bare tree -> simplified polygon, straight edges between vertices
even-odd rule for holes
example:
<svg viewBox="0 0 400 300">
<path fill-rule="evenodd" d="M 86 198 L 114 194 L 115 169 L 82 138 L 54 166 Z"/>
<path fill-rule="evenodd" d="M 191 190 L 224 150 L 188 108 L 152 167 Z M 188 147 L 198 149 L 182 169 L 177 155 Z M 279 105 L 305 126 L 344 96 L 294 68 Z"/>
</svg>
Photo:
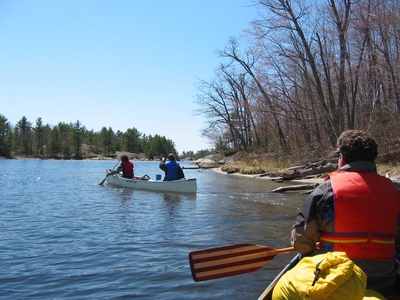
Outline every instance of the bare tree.
<svg viewBox="0 0 400 300">
<path fill-rule="evenodd" d="M 227 96 L 230 93 L 226 90 L 224 78 L 221 74 L 217 74 L 217 78 L 211 81 L 212 82 L 201 81 L 197 86 L 199 93 L 196 98 L 196 103 L 202 108 L 198 110 L 198 113 L 207 116 L 209 124 L 207 130 L 211 131 L 218 127 L 219 128 L 224 127 L 227 132 L 229 132 L 230 142 L 234 148 L 241 146 L 237 142 L 237 138 L 240 134 L 239 127 L 235 127 L 235 121 L 237 117 L 232 101 L 232 98 Z"/>
<path fill-rule="evenodd" d="M 279 106 L 274 105 L 274 103 L 271 98 L 261 81 L 263 76 L 258 76 L 254 67 L 258 61 L 260 55 L 250 50 L 245 53 L 245 58 L 241 58 L 238 52 L 238 42 L 234 39 L 230 39 L 227 46 L 224 50 L 219 52 L 220 56 L 226 58 L 230 58 L 232 61 L 232 63 L 238 63 L 242 68 L 252 79 L 255 85 L 258 89 L 259 94 L 261 98 L 265 103 L 266 112 L 269 112 L 274 121 L 274 128 L 276 128 L 277 132 L 278 139 L 281 147 L 286 148 L 286 142 L 285 135 L 281 126 L 281 122 L 279 116 Z"/>
<path fill-rule="evenodd" d="M 338 136 L 343 130 L 356 128 L 368 130 L 383 141 L 397 138 L 400 118 L 400 85 L 398 72 L 400 65 L 400 29 L 400 6 L 398 0 L 321 0 L 317 1 L 299 0 L 253 0 L 259 9 L 259 14 L 246 31 L 243 40 L 250 41 L 246 47 L 240 48 L 238 39 L 231 38 L 224 49 L 218 52 L 220 58 L 227 62 L 219 70 L 220 74 L 216 81 L 210 83 L 202 82 L 198 99 L 203 101 L 202 111 L 209 119 L 210 128 L 218 128 L 219 140 L 225 142 L 228 135 L 233 146 L 260 147 L 269 150 L 274 143 L 278 145 L 277 149 L 298 149 L 306 145 L 319 148 L 334 147 Z"/>
</svg>

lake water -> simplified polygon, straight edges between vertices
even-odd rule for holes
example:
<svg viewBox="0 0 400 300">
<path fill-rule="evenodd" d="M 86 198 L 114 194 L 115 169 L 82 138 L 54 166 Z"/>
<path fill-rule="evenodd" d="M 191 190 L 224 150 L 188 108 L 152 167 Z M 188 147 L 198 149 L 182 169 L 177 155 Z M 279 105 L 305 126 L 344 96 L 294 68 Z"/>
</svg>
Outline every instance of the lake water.
<svg viewBox="0 0 400 300">
<path fill-rule="evenodd" d="M 188 255 L 190 251 L 239 243 L 253 243 L 276 248 L 290 247 L 290 229 L 295 219 L 298 208 L 306 197 L 297 192 L 280 194 L 268 192 L 284 184 L 265 180 L 217 173 L 210 170 L 197 170 L 183 169 L 187 178 L 197 178 L 198 190 L 196 194 L 175 194 L 118 188 L 109 184 L 97 185 L 105 176 L 105 169 L 114 167 L 115 161 L 4 160 L 0 161 L 0 231 L 0 299 L 257 299 L 273 278 L 290 260 L 295 254 L 282 254 L 259 270 L 247 274 L 202 282 L 194 282 L 191 276 Z M 157 174 L 162 174 L 157 162 L 134 162 L 136 175 L 148 174 L 152 179 Z M 189 163 L 180 163 L 187 167 Z"/>
</svg>

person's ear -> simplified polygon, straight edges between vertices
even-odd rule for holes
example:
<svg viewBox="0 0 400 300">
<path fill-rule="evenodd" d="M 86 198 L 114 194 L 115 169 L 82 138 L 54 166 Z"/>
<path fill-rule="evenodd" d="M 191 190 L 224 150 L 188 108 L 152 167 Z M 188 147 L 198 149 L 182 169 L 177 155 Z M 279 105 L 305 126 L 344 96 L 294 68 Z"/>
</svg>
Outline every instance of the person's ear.
<svg viewBox="0 0 400 300">
<path fill-rule="evenodd" d="M 345 165 L 346 164 L 345 159 L 343 155 L 340 155 L 339 160 L 339 168 Z"/>
</svg>

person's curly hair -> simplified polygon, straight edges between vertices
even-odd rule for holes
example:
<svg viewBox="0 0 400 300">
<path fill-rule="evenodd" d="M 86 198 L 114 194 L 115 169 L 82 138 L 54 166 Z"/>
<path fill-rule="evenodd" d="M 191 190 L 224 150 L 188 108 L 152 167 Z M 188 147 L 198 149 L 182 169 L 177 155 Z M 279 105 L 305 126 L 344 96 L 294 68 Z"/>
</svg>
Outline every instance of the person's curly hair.
<svg viewBox="0 0 400 300">
<path fill-rule="evenodd" d="M 126 154 L 122 154 L 120 158 L 121 161 L 129 161 L 129 159 L 127 155 Z"/>
<path fill-rule="evenodd" d="M 359 130 L 347 130 L 342 133 L 338 139 L 338 149 L 345 159 L 346 163 L 362 160 L 370 161 L 374 161 L 378 154 L 378 147 L 376 141 L 367 133 L 363 131 Z"/>
</svg>

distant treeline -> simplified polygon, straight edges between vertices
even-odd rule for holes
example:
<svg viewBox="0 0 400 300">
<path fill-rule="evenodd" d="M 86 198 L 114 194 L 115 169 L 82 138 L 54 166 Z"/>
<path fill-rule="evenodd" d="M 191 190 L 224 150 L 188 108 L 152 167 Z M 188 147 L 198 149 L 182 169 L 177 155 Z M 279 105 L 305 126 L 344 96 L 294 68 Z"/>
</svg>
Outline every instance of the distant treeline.
<svg viewBox="0 0 400 300">
<path fill-rule="evenodd" d="M 51 126 L 43 123 L 42 118 L 37 118 L 35 124 L 31 122 L 24 116 L 13 126 L 5 116 L 0 114 L 0 156 L 7 157 L 21 156 L 26 157 L 58 158 L 63 159 L 79 159 L 92 157 L 101 155 L 108 156 L 114 155 L 116 151 L 123 151 L 133 153 L 144 153 L 148 159 L 158 158 L 173 153 L 182 158 L 187 157 L 194 159 L 201 157 L 207 154 L 208 150 L 198 151 L 196 154 L 192 151 L 184 152 L 179 155 L 172 140 L 160 135 L 147 135 L 140 132 L 135 128 L 128 129 L 124 132 L 118 131 L 114 132 L 112 128 L 103 127 L 100 132 L 94 132 L 94 130 L 87 130 L 78 119 L 75 123 L 69 123 L 59 122 L 56 126 Z"/>
</svg>

